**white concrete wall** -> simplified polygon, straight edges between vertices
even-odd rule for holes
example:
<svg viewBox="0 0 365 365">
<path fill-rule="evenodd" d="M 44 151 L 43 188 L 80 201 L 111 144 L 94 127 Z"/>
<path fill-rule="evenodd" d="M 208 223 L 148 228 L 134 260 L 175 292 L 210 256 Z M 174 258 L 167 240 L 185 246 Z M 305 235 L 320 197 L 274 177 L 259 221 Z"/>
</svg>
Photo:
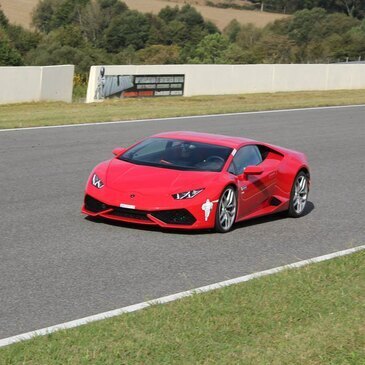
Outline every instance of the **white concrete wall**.
<svg viewBox="0 0 365 365">
<path fill-rule="evenodd" d="M 74 65 L 66 65 L 64 66 L 55 66 L 43 67 L 42 84 L 40 100 L 60 101 L 71 102 L 72 100 L 73 83 L 74 71 Z"/>
<path fill-rule="evenodd" d="M 63 66 L 27 67 L 0 67 L 0 104 L 42 101 L 58 101 L 71 102 L 72 98 L 74 67 L 73 65 L 61 65 Z"/>
<path fill-rule="evenodd" d="M 185 87 L 184 96 L 234 94 L 247 93 L 291 91 L 320 90 L 365 89 L 365 64 L 260 64 L 258 65 L 141 65 L 105 66 L 105 75 L 137 75 L 144 74 L 148 75 L 159 74 L 185 74 Z M 87 102 L 94 102 L 95 91 L 101 66 L 92 66 L 90 72 L 87 97 Z"/>
</svg>

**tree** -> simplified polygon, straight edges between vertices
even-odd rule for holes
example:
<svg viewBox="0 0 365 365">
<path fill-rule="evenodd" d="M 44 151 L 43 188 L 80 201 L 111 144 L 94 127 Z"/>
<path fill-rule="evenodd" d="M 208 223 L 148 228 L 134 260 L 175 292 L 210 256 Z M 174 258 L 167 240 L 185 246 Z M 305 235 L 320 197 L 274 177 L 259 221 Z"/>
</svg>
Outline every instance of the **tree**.
<svg viewBox="0 0 365 365">
<path fill-rule="evenodd" d="M 105 47 L 108 51 L 116 53 L 124 48 L 128 46 L 132 46 L 137 50 L 144 48 L 149 37 L 150 24 L 146 15 L 135 11 L 126 11 L 121 15 L 112 19 L 109 26 L 104 33 Z"/>
<path fill-rule="evenodd" d="M 296 59 L 296 51 L 294 42 L 290 40 L 288 36 L 269 33 L 264 33 L 254 48 L 254 53 L 261 63 L 293 63 Z"/>
<path fill-rule="evenodd" d="M 62 0 L 41 0 L 33 11 L 32 20 L 33 25 L 40 31 L 46 33 L 50 32 L 54 27 L 52 23 L 54 14 L 56 10 L 56 8 L 60 5 Z"/>
<path fill-rule="evenodd" d="M 189 5 L 185 5 L 180 9 L 177 7 L 173 8 L 167 7 L 161 10 L 158 16 L 159 18 L 164 20 L 166 25 L 165 32 L 166 45 L 176 44 L 182 47 L 189 47 L 192 45 L 197 45 L 206 35 L 210 34 L 219 33 L 219 31 L 213 23 L 204 21 L 204 19 L 197 10 Z"/>
<path fill-rule="evenodd" d="M 317 35 L 316 31 L 313 30 L 316 28 L 318 29 L 317 24 L 322 23 L 325 18 L 326 18 L 327 14 L 325 10 L 320 8 L 316 8 L 312 10 L 305 10 L 299 11 L 295 13 L 293 18 L 288 22 L 288 35 L 290 39 L 294 40 L 297 44 L 306 45 L 311 39 Z"/>
<path fill-rule="evenodd" d="M 147 15 L 150 24 L 149 37 L 148 35 L 147 45 L 166 45 L 169 43 L 168 40 L 168 27 L 166 23 L 160 18 L 154 15 L 150 14 Z"/>
<path fill-rule="evenodd" d="M 340 13 L 332 13 L 334 14 L 329 14 L 320 22 L 315 25 L 313 29 L 313 38 L 322 39 L 333 34 L 337 34 L 342 35 L 349 31 L 351 29 L 360 25 L 360 21 L 358 19 L 350 17 L 344 14 Z"/>
<path fill-rule="evenodd" d="M 196 26 L 197 25 L 204 26 L 205 22 L 203 17 L 195 8 L 188 4 L 185 4 L 180 10 L 176 18 L 178 20 L 186 24 L 190 27 Z"/>
<path fill-rule="evenodd" d="M 52 24 L 54 28 L 56 27 L 65 26 L 76 22 L 80 25 L 82 25 L 82 10 L 91 0 L 63 0 L 60 4 L 55 10 L 52 19 Z"/>
<path fill-rule="evenodd" d="M 179 13 L 179 7 L 177 6 L 173 7 L 167 6 L 165 8 L 161 9 L 158 15 L 158 17 L 159 17 L 165 21 L 167 23 L 168 23 L 176 19 Z"/>
<path fill-rule="evenodd" d="M 361 26 L 356 28 L 351 29 L 348 33 L 345 34 L 344 41 L 345 45 L 344 45 L 347 55 L 347 57 L 349 57 L 353 59 L 358 59 L 360 56 L 362 60 L 365 60 L 365 31 Z"/>
<path fill-rule="evenodd" d="M 105 23 L 105 27 L 107 26 L 112 18 L 120 15 L 126 11 L 128 10 L 128 9 L 127 5 L 123 2 L 119 0 L 92 0 L 92 2 L 95 2 L 99 4 L 102 11 L 102 15 L 104 23 Z"/>
<path fill-rule="evenodd" d="M 234 64 L 248 64 L 259 63 L 260 61 L 257 56 L 253 51 L 254 50 L 245 50 L 235 44 L 231 44 L 225 52 L 224 57 L 225 62 L 223 63 Z"/>
<path fill-rule="evenodd" d="M 230 44 L 228 40 L 225 36 L 218 34 L 211 34 L 213 35 L 208 35 L 202 39 L 189 59 L 189 63 L 202 63 L 207 64 L 226 63 L 225 53 L 228 49 Z"/>
<path fill-rule="evenodd" d="M 239 22 L 235 19 L 233 19 L 225 28 L 223 32 L 225 36 L 227 36 L 230 41 L 231 42 L 235 42 L 237 39 L 238 33 L 240 32 L 241 28 L 241 26 Z"/>
<path fill-rule="evenodd" d="M 83 21 L 82 16 L 84 8 L 89 4 L 91 0 L 41 0 L 38 4 L 33 13 L 33 25 L 42 32 L 47 33 L 56 28 L 76 23 L 81 26 Z"/>
<path fill-rule="evenodd" d="M 1 8 L 1 3 L 0 5 L 0 27 L 4 27 L 5 28 L 7 27 L 9 23 L 8 19 L 5 15 Z"/>
<path fill-rule="evenodd" d="M 29 51 L 34 48 L 36 48 L 41 39 L 41 35 L 39 33 L 33 32 L 26 30 L 20 26 L 11 24 L 9 24 L 6 30 L 9 40 L 13 47 L 16 48 L 19 53 L 23 56 Z"/>
<path fill-rule="evenodd" d="M 13 66 L 23 65 L 23 56 L 31 49 L 36 47 L 38 43 L 40 38 L 39 34 L 32 32 L 26 30 L 20 26 L 10 24 L 7 18 L 3 12 L 0 6 L 0 54 L 0 63 L 3 65 L 15 65 Z"/>
<path fill-rule="evenodd" d="M 100 1 L 92 1 L 88 4 L 87 4 L 83 10 L 83 21 L 81 27 L 82 32 L 87 40 L 93 42 L 97 42 L 102 36 L 103 32 L 107 26 L 106 20 L 104 17 L 103 10 L 101 6 Z"/>
<path fill-rule="evenodd" d="M 19 52 L 11 45 L 7 36 L 4 31 L 0 27 L 0 66 L 20 66 L 24 64 L 21 56 Z"/>
<path fill-rule="evenodd" d="M 119 0 L 97 0 L 103 10 L 107 10 L 110 11 L 109 15 L 118 15 L 128 9 L 127 5 L 123 2 Z"/>
<path fill-rule="evenodd" d="M 82 32 L 86 39 L 96 44 L 97 46 L 102 47 L 103 45 L 103 34 L 106 29 L 109 25 L 111 19 L 118 16 L 122 14 L 128 10 L 127 6 L 119 0 L 91 0 L 81 11 L 81 17 L 82 21 L 79 25 Z"/>
<path fill-rule="evenodd" d="M 286 13 L 293 13 L 299 10 L 309 9 L 308 10 L 318 7 L 325 9 L 328 12 L 345 12 L 349 16 L 363 18 L 365 10 L 365 4 L 364 0 L 252 0 L 261 10 L 272 11 Z"/>
<path fill-rule="evenodd" d="M 104 50 L 92 47 L 90 45 L 86 45 L 82 48 L 77 47 L 73 47 L 69 45 L 62 45 L 56 42 L 48 44 L 44 43 L 39 45 L 36 49 L 31 50 L 27 55 L 26 60 L 27 64 L 32 65 L 49 65 L 70 64 L 74 64 L 76 67 L 76 73 L 87 73 L 92 65 L 99 64 L 111 64 L 113 57 Z"/>
<path fill-rule="evenodd" d="M 69 46 L 75 48 L 83 48 L 89 44 L 84 38 L 81 31 L 80 27 L 73 25 L 69 25 L 67 26 L 58 28 L 58 29 L 52 32 L 49 36 L 50 39 L 48 41 L 49 43 L 58 42 L 62 46 Z"/>
<path fill-rule="evenodd" d="M 111 61 L 115 64 L 135 64 L 139 63 L 137 53 L 133 47 L 129 46 L 124 49 L 115 55 L 113 57 L 113 61 Z"/>
<path fill-rule="evenodd" d="M 243 49 L 247 50 L 252 48 L 259 40 L 262 36 L 263 34 L 263 30 L 254 26 L 253 24 L 249 24 L 247 25 L 241 25 L 241 26 L 240 30 L 236 36 L 236 40 L 235 43 L 240 47 Z"/>
<path fill-rule="evenodd" d="M 153 45 L 143 49 L 137 52 L 138 63 L 147 64 L 175 64 L 179 63 L 180 57 L 180 48 L 175 45 L 168 46 L 162 45 Z"/>
<path fill-rule="evenodd" d="M 365 2 L 362 0 L 337 0 L 336 2 L 339 6 L 343 8 L 349 16 L 354 17 L 358 16 L 362 18 L 364 17 L 365 6 Z"/>
</svg>

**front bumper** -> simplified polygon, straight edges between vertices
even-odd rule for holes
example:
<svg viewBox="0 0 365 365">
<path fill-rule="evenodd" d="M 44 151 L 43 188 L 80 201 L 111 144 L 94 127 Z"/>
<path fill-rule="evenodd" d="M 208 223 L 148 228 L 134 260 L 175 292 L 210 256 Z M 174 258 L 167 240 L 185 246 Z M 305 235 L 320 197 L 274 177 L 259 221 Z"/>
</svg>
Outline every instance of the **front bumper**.
<svg viewBox="0 0 365 365">
<path fill-rule="evenodd" d="M 159 226 L 164 228 L 185 229 L 201 229 L 214 227 L 215 208 L 212 210 L 210 219 L 206 220 L 204 218 L 204 213 L 200 204 L 191 205 L 187 207 L 181 207 L 173 209 L 161 209 L 143 210 L 123 208 L 113 205 L 107 204 L 87 194 L 85 196 L 84 203 L 81 210 L 84 214 L 95 217 L 101 217 L 113 220 L 138 224 Z"/>
</svg>

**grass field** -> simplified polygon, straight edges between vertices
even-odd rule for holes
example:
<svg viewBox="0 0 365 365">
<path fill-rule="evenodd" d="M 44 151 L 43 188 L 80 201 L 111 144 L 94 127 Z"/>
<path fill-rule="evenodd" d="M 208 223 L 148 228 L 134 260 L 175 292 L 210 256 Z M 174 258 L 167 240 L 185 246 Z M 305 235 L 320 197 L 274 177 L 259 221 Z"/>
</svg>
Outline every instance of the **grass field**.
<svg viewBox="0 0 365 365">
<path fill-rule="evenodd" d="M 69 124 L 100 122 L 153 118 L 173 117 L 180 116 L 224 113 L 295 108 L 338 105 L 365 104 L 365 90 L 341 90 L 337 91 L 309 92 L 275 93 L 216 96 L 181 97 L 111 100 L 100 103 L 87 104 L 81 103 L 36 103 L 0 105 L 0 129 Z"/>
<path fill-rule="evenodd" d="M 128 5 L 130 9 L 138 10 L 144 12 L 158 13 L 162 8 L 168 5 L 173 6 L 180 4 L 190 3 L 196 7 L 206 19 L 213 21 L 222 30 L 231 20 L 236 19 L 241 23 L 252 23 L 260 27 L 264 26 L 268 23 L 281 18 L 285 17 L 285 15 L 271 13 L 229 9 L 221 9 L 209 7 L 205 5 L 205 0 L 122 0 Z M 31 24 L 31 13 L 39 0 L 0 0 L 0 4 L 6 15 L 10 20 L 13 23 L 19 24 L 29 28 Z M 222 2 L 225 0 L 221 0 L 218 2 Z"/>
<path fill-rule="evenodd" d="M 40 337 L 0 349 L 0 363 L 5 365 L 20 364 L 187 364 L 321 365 L 365 365 L 365 251 L 355 254 L 266 277 L 207 293 L 200 294 L 165 305 L 156 305 L 142 311 L 128 314 L 76 328 L 51 334 L 45 337 Z"/>
<path fill-rule="evenodd" d="M 10 22 L 29 28 L 31 27 L 31 15 L 34 8 L 38 2 L 38 0 L 0 0 L 0 4 L 2 9 L 7 17 L 9 18 Z"/>
</svg>

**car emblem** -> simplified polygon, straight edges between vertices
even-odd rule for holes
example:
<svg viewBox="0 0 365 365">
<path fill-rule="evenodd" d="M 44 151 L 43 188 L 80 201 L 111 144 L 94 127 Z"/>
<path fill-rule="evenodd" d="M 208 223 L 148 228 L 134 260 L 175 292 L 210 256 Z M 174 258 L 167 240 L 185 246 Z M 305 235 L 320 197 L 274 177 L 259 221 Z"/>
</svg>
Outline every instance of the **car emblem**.
<svg viewBox="0 0 365 365">
<path fill-rule="evenodd" d="M 135 194 L 131 194 L 130 197 L 131 198 L 133 198 L 131 199 L 135 198 Z"/>
</svg>

